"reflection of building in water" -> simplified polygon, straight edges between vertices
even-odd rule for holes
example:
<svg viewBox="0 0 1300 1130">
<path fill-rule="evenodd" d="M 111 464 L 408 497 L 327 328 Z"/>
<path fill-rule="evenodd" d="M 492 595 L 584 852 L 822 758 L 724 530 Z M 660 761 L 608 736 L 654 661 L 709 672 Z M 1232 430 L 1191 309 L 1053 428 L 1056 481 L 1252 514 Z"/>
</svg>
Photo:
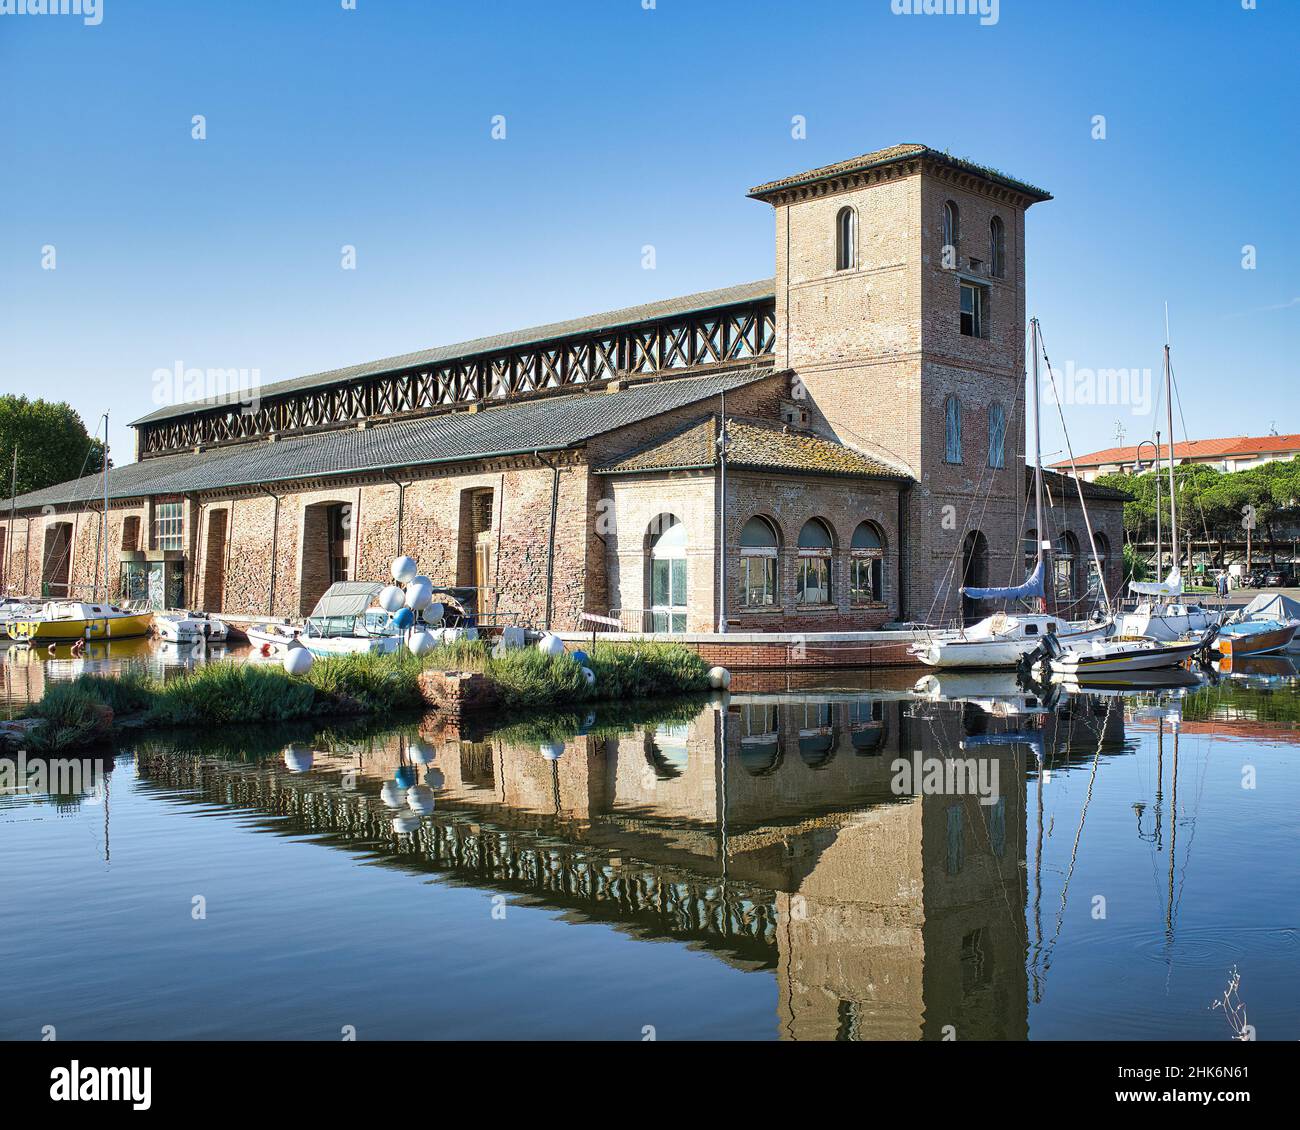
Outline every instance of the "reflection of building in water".
<svg viewBox="0 0 1300 1130">
<path fill-rule="evenodd" d="M 238 760 L 139 748 L 140 771 L 147 778 L 192 790 L 194 800 L 238 805 L 289 818 L 293 827 L 355 852 L 359 846 L 473 886 L 511 892 L 566 911 L 572 921 L 607 921 L 640 936 L 685 940 L 746 968 L 773 968 L 778 982 L 778 1033 L 788 1039 L 945 1037 L 1022 1039 L 1027 1035 L 1026 932 L 1026 773 L 1033 756 L 1015 743 L 960 749 L 966 734 L 1014 729 L 1017 721 L 891 696 L 737 696 L 725 713 L 707 707 L 691 718 L 609 736 L 596 732 L 554 744 L 507 734 L 472 743 L 456 735 L 386 736 L 363 747 L 293 757 L 294 774 L 279 759 Z M 915 753 L 928 757 L 981 757 L 996 765 L 999 796 L 986 806 L 974 795 L 896 796 L 891 787 L 894 758 Z M 384 782 L 420 780 L 430 759 L 439 799 L 431 817 L 393 816 L 404 794 Z M 349 792 L 342 770 L 360 767 L 356 787 Z M 1044 714 L 1049 743 L 1055 720 Z"/>
</svg>

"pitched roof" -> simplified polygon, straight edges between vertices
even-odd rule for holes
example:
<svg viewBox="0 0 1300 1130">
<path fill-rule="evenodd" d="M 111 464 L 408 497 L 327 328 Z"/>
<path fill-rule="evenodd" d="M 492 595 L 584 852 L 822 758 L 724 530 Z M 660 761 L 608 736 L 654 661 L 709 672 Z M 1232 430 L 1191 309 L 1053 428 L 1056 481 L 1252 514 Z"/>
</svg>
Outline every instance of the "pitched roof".
<svg viewBox="0 0 1300 1130">
<path fill-rule="evenodd" d="M 1058 496 L 1073 499 L 1077 497 L 1076 482 L 1081 484 L 1084 497 L 1100 501 L 1131 501 L 1133 496 L 1122 490 L 1081 479 L 1077 480 L 1071 475 L 1060 473 L 1044 468 L 1044 485 L 1050 491 L 1057 492 Z M 1033 466 L 1026 466 L 1027 489 L 1033 491 Z"/>
<path fill-rule="evenodd" d="M 1209 459 L 1292 454 L 1300 451 L 1300 433 L 1259 437 L 1240 436 L 1211 439 L 1174 441 L 1173 447 L 1174 459 Z M 1136 463 L 1140 455 L 1138 445 L 1113 447 L 1075 457 L 1075 465 L 1092 468 L 1104 465 Z M 1141 444 L 1141 454 L 1146 462 L 1154 458 L 1154 440 Z M 1159 449 L 1159 458 L 1168 459 L 1169 443 L 1163 443 Z M 1065 460 L 1051 465 L 1056 468 L 1069 468 L 1069 461 Z"/>
<path fill-rule="evenodd" d="M 257 388 L 256 393 L 262 398 L 329 386 L 419 366 L 440 364 L 460 358 L 518 348 L 544 341 L 576 335 L 596 333 L 638 323 L 710 310 L 740 303 L 756 301 L 776 296 L 773 278 L 752 282 L 639 305 L 475 339 L 337 369 L 279 381 Z M 228 406 L 228 402 L 217 398 L 166 406 L 133 421 L 132 426 L 188 414 L 207 407 Z"/>
<path fill-rule="evenodd" d="M 451 412 L 363 428 L 349 428 L 271 442 L 252 443 L 148 459 L 111 469 L 108 478 L 111 499 L 201 491 L 569 448 L 616 428 L 636 423 L 770 377 L 771 367 L 758 367 L 636 383 L 615 392 L 586 390 L 540 400 L 508 403 L 474 412 Z M 14 502 L 18 508 L 91 501 L 102 494 L 101 476 L 92 475 L 25 494 Z"/>
<path fill-rule="evenodd" d="M 789 429 L 772 422 L 728 417 L 727 466 L 735 468 L 811 474 L 882 478 L 906 481 L 911 476 L 906 472 L 832 440 Z M 709 468 L 717 463 L 717 415 L 710 415 L 597 471 L 603 474 L 623 474 Z"/>
<path fill-rule="evenodd" d="M 859 156 L 762 184 L 751 189 L 748 196 L 761 199 L 783 190 L 918 158 L 922 158 L 977 175 L 1020 192 L 1037 202 L 1052 199 L 1051 195 L 1042 189 L 1011 177 L 997 170 L 915 143 L 903 143 L 870 152 Z"/>
</svg>

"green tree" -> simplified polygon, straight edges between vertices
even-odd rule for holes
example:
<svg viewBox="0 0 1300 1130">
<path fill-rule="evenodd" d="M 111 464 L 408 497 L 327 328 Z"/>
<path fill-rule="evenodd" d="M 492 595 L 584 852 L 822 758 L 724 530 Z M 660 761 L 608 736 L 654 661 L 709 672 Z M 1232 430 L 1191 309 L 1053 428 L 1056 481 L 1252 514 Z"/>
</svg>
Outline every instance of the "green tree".
<svg viewBox="0 0 1300 1130">
<path fill-rule="evenodd" d="M 80 415 L 69 404 L 6 394 L 0 397 L 0 496 L 7 497 L 10 493 L 15 443 L 18 449 L 16 491 L 19 495 L 84 475 L 98 473 L 103 467 L 104 449 L 102 440 L 90 436 Z"/>
</svg>

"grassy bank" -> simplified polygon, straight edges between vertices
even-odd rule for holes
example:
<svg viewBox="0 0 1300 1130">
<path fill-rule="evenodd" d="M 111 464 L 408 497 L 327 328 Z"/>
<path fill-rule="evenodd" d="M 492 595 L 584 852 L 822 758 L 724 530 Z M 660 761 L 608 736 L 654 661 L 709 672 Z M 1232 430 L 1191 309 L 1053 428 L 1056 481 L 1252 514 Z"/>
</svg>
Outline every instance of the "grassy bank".
<svg viewBox="0 0 1300 1130">
<path fill-rule="evenodd" d="M 633 701 L 707 690 L 707 668 L 697 654 L 672 644 L 599 645 L 586 649 L 596 681 L 589 687 L 578 665 L 566 656 L 551 658 L 532 647 L 493 654 L 485 643 L 464 641 L 436 648 L 418 659 L 404 650 L 387 656 L 359 655 L 316 660 L 306 677 L 290 677 L 280 666 L 232 661 L 212 662 L 165 680 L 133 673 L 117 677 L 85 675 L 73 681 L 53 684 L 27 714 L 45 720 L 29 734 L 28 748 L 41 753 L 85 746 L 105 738 L 112 720 L 132 719 L 151 727 L 199 726 L 289 722 L 317 716 L 386 715 L 424 708 L 417 678 L 423 669 L 482 672 L 494 685 L 501 710 L 514 712 L 608 701 Z"/>
</svg>

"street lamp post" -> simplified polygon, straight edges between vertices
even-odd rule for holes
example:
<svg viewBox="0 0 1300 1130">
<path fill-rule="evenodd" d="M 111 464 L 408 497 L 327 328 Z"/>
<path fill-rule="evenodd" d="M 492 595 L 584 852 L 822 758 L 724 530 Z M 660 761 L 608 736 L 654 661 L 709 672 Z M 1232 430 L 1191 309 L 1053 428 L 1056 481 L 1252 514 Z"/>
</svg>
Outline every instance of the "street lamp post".
<svg viewBox="0 0 1300 1130">
<path fill-rule="evenodd" d="M 1150 440 L 1143 440 L 1136 447 L 1136 463 L 1135 470 L 1141 474 L 1145 469 L 1141 461 L 1141 452 L 1144 445 L 1152 445 L 1154 452 L 1151 466 L 1157 470 L 1155 477 L 1156 497 L 1155 513 L 1156 517 L 1155 548 L 1155 563 L 1156 581 L 1160 580 L 1163 572 L 1162 561 L 1161 534 L 1161 511 L 1160 478 L 1158 471 L 1158 466 L 1160 459 L 1160 430 L 1155 431 L 1156 438 L 1154 442 Z"/>
</svg>

